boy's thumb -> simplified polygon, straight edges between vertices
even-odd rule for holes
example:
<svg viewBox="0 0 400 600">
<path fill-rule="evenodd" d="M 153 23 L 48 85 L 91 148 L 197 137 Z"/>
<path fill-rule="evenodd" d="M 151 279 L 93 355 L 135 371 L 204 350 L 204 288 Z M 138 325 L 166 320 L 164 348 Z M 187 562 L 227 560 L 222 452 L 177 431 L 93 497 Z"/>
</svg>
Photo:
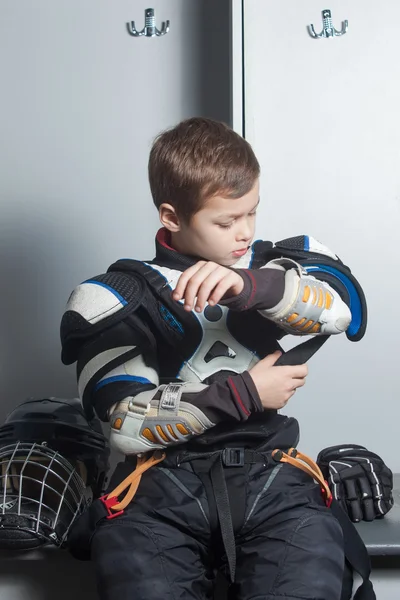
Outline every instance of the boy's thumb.
<svg viewBox="0 0 400 600">
<path fill-rule="evenodd" d="M 278 359 L 282 356 L 282 352 L 280 351 L 275 351 L 275 352 L 266 356 L 263 360 L 264 365 L 268 367 L 274 365 Z"/>
</svg>

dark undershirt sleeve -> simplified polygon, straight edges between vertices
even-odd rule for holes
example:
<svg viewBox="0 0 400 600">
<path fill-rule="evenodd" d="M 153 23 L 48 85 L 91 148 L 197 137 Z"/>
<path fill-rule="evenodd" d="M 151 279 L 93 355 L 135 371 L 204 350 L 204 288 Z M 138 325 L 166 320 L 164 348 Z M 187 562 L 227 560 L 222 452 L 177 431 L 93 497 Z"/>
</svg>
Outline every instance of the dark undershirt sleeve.
<svg viewBox="0 0 400 600">
<path fill-rule="evenodd" d="M 189 402 L 201 409 L 212 422 L 216 424 L 222 421 L 229 420 L 245 421 L 253 412 L 261 412 L 264 410 L 258 393 L 253 381 L 249 373 L 246 371 L 241 374 L 234 375 L 230 377 L 223 383 L 213 383 L 200 392 L 194 393 L 186 393 L 182 394 L 182 400 Z"/>
<path fill-rule="evenodd" d="M 254 270 L 252 269 L 236 269 L 235 271 L 243 278 L 244 284 L 243 290 L 239 295 L 229 298 L 224 298 L 218 303 L 235 311 L 270 309 L 277 305 L 282 298 L 284 293 L 285 283 L 285 271 L 276 269 L 266 268 Z"/>
</svg>

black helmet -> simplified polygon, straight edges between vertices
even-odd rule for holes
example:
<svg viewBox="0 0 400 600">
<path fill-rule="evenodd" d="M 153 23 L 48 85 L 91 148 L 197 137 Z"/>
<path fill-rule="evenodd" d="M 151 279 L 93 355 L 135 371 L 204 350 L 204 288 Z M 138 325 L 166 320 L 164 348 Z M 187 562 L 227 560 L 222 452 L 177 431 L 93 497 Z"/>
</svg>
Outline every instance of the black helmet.
<svg viewBox="0 0 400 600">
<path fill-rule="evenodd" d="M 50 543 L 60 546 L 64 544 L 69 530 L 76 517 L 83 512 L 92 499 L 100 496 L 109 464 L 109 444 L 102 433 L 101 424 L 97 418 L 88 421 L 78 399 L 67 400 L 55 398 L 42 399 L 29 399 L 14 409 L 0 428 L 0 549 L 27 549 Z"/>
</svg>

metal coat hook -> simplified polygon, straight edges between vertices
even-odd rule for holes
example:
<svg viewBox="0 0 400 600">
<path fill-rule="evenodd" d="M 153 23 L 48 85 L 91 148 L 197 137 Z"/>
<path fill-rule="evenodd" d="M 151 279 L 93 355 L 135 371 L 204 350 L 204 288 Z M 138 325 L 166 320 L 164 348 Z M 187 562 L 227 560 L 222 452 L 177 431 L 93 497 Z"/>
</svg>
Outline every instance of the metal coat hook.
<svg viewBox="0 0 400 600">
<path fill-rule="evenodd" d="M 145 11 L 145 25 L 143 30 L 139 31 L 136 30 L 135 21 L 133 21 L 127 24 L 128 31 L 131 35 L 136 37 L 143 36 L 152 37 L 165 35 L 169 30 L 170 21 L 168 20 L 162 23 L 161 30 L 157 29 L 155 22 L 155 12 L 153 8 L 146 8 Z"/>
<path fill-rule="evenodd" d="M 322 11 L 323 25 L 323 31 L 319 34 L 316 33 L 313 24 L 308 26 L 308 30 L 310 34 L 313 38 L 326 38 L 331 37 L 340 36 L 346 33 L 348 28 L 348 20 L 342 21 L 342 27 L 341 31 L 336 30 L 332 22 L 331 12 L 328 8 Z"/>
</svg>

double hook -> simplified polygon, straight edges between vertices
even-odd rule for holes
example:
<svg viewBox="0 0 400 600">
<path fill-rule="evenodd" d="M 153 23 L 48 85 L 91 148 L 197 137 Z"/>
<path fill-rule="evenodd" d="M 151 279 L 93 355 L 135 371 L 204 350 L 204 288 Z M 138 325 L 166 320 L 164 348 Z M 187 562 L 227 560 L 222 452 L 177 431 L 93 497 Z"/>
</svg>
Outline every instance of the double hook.
<svg viewBox="0 0 400 600">
<path fill-rule="evenodd" d="M 163 22 L 160 30 L 156 27 L 155 20 L 155 12 L 153 8 L 146 8 L 145 11 L 145 26 L 141 31 L 137 31 L 135 24 L 135 20 L 127 24 L 128 31 L 131 35 L 136 37 L 143 36 L 149 37 L 160 36 L 165 35 L 169 30 L 170 21 Z"/>
<path fill-rule="evenodd" d="M 348 20 L 342 21 L 342 28 L 339 32 L 333 25 L 331 14 L 331 12 L 328 8 L 322 11 L 323 25 L 323 29 L 321 33 L 317 34 L 315 31 L 313 24 L 309 25 L 308 28 L 310 35 L 314 38 L 326 38 L 330 37 L 341 36 L 347 32 L 348 26 Z"/>
<path fill-rule="evenodd" d="M 161 29 L 157 29 L 155 21 L 155 11 L 152 7 L 145 9 L 145 27 L 140 31 L 136 30 L 135 20 L 127 24 L 128 31 L 132 36 L 137 37 L 144 36 L 149 37 L 162 36 L 169 32 L 170 21 L 168 20 L 162 23 Z M 321 33 L 316 33 L 313 23 L 307 27 L 312 38 L 325 38 L 341 36 L 347 32 L 348 26 L 348 20 L 342 21 L 342 26 L 341 30 L 337 30 L 333 25 L 331 13 L 330 9 L 324 9 L 322 12 L 323 26 Z"/>
</svg>

